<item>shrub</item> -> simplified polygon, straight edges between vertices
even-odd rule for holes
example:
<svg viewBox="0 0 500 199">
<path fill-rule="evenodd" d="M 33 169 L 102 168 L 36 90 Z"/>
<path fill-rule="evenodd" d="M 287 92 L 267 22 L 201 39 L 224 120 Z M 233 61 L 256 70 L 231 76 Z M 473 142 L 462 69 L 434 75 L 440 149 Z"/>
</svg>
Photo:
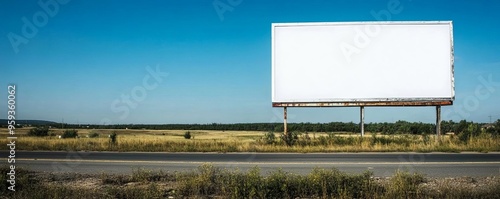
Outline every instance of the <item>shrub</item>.
<svg viewBox="0 0 500 199">
<path fill-rule="evenodd" d="M 271 144 L 275 143 L 275 136 L 274 132 L 270 131 L 268 132 L 264 135 L 264 139 L 267 144 Z"/>
<path fill-rule="evenodd" d="M 49 129 L 46 127 L 35 127 L 37 128 L 30 129 L 30 131 L 28 133 L 29 136 L 48 136 Z"/>
<path fill-rule="evenodd" d="M 318 140 L 320 144 L 321 145 L 325 146 L 329 145 L 329 138 L 328 138 L 325 136 L 320 136 L 319 135 Z"/>
<path fill-rule="evenodd" d="M 397 171 L 391 179 L 389 183 L 388 189 L 386 195 L 387 193 L 388 198 L 396 198 L 399 196 L 405 196 L 408 198 L 418 198 L 419 192 L 418 185 L 425 182 L 425 177 L 421 174 L 416 173 L 410 174 L 409 172 Z"/>
<path fill-rule="evenodd" d="M 175 176 L 167 172 L 167 173 L 164 172 L 160 170 L 161 171 L 156 172 L 152 170 L 148 170 L 143 168 L 133 168 L 132 170 L 132 174 L 130 178 L 131 181 L 138 182 L 153 182 L 166 181 L 175 180 Z"/>
<path fill-rule="evenodd" d="M 114 132 L 110 135 L 109 136 L 111 145 L 112 144 L 116 144 L 117 142 L 117 136 L 116 132 Z"/>
<path fill-rule="evenodd" d="M 76 138 L 78 135 L 77 131 L 78 132 L 79 131 L 72 129 L 74 130 L 65 130 L 62 135 L 61 138 Z"/>
<path fill-rule="evenodd" d="M 186 139 L 191 139 L 191 135 L 190 131 L 186 131 L 188 132 L 185 132 L 184 137 Z"/>
<path fill-rule="evenodd" d="M 429 144 L 430 144 L 430 134 L 428 133 L 424 133 L 422 138 L 425 145 L 426 143 L 426 145 Z"/>
<path fill-rule="evenodd" d="M 3 175 L 0 175 L 0 195 L 4 198 L 15 198 L 13 197 L 16 192 L 25 191 L 29 191 L 35 189 L 35 185 L 39 182 L 39 180 L 31 177 L 30 176 L 33 172 L 24 168 L 21 168 L 16 165 L 15 172 L 15 187 L 14 185 L 15 192 L 9 190 L 7 187 L 12 186 L 9 182 L 8 180 L 11 180 L 9 175 L 5 175 L 8 173 L 12 171 L 8 165 L 4 164 L 3 163 L 0 167 L 0 171 Z"/>
<path fill-rule="evenodd" d="M 371 134 L 372 138 L 372 143 L 370 144 L 374 145 L 378 143 L 380 143 L 380 141 L 377 136 L 376 133 L 373 133 Z"/>
<path fill-rule="evenodd" d="M 372 178 L 373 173 L 369 172 L 365 172 L 362 174 L 348 174 L 332 168 L 331 170 L 318 168 L 314 169 L 309 175 L 299 175 L 283 171 L 281 168 L 271 172 L 266 176 L 261 175 L 259 167 L 255 167 L 246 172 L 224 170 L 213 166 L 208 163 L 199 167 L 197 171 L 185 173 L 177 173 L 175 181 L 179 183 L 178 192 L 178 196 L 190 198 L 194 196 L 206 196 L 228 198 L 375 198 L 376 194 L 381 195 L 383 190 L 381 186 L 376 184 Z"/>
<path fill-rule="evenodd" d="M 461 132 L 460 132 L 458 136 L 460 141 L 467 143 L 468 139 L 469 141 L 471 137 L 475 137 L 478 136 L 481 131 L 481 130 L 478 124 L 471 123 Z"/>
<path fill-rule="evenodd" d="M 98 133 L 94 131 L 93 131 L 87 136 L 90 138 L 95 138 L 99 137 L 99 133 Z"/>
<path fill-rule="evenodd" d="M 296 132 L 289 132 L 286 134 L 283 133 L 281 136 L 282 140 L 289 146 L 292 146 L 297 142 L 298 138 L 298 133 Z"/>
</svg>

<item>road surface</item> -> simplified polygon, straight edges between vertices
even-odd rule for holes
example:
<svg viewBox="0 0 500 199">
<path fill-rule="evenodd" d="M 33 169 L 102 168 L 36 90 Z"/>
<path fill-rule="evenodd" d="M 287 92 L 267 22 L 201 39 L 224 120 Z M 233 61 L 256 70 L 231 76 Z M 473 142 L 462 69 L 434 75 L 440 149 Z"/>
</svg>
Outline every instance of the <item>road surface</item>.
<svg viewBox="0 0 500 199">
<path fill-rule="evenodd" d="M 309 153 L 305 154 L 299 153 L 163 153 L 155 152 L 151 153 L 143 152 L 48 152 L 16 151 L 16 165 L 38 171 L 57 172 L 100 173 L 131 173 L 132 169 L 139 168 L 168 171 L 183 171 L 195 169 L 203 163 L 210 163 L 216 166 L 232 169 L 239 168 L 242 172 L 255 166 L 260 167 L 263 174 L 281 168 L 286 171 L 302 174 L 309 173 L 314 167 L 329 168 L 334 167 L 349 173 L 358 173 L 368 170 L 373 171 L 375 176 L 383 177 L 392 175 L 397 170 L 422 173 L 429 177 L 453 177 L 468 176 L 475 177 L 500 176 L 500 153 Z M 0 151 L 0 157 L 2 164 L 7 164 L 8 151 Z"/>
</svg>

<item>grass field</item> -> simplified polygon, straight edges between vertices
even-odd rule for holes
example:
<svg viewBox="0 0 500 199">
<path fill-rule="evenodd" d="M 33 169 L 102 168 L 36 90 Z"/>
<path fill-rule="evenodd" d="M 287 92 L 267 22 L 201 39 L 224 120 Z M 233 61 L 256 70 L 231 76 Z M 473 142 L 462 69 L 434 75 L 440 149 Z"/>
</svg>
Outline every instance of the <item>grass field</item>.
<svg viewBox="0 0 500 199">
<path fill-rule="evenodd" d="M 7 191 L 6 183 L 0 183 L 0 198 L 114 198 L 392 198 L 500 198 L 500 179 L 496 177 L 473 178 L 467 177 L 442 179 L 436 178 L 431 178 L 418 174 L 413 174 L 399 171 L 389 178 L 375 178 L 369 171 L 359 174 L 348 174 L 335 169 L 322 169 L 316 168 L 306 175 L 298 175 L 277 169 L 265 175 L 261 175 L 258 166 L 246 172 L 217 168 L 208 164 L 203 164 L 197 170 L 181 172 L 153 171 L 135 168 L 131 175 L 107 174 L 49 173 L 35 172 L 18 168 L 17 174 L 16 192 Z M 6 167 L 0 167 L 0 173 L 7 173 L 10 169 Z M 0 175 L 0 181 L 6 181 L 7 175 Z"/>
<path fill-rule="evenodd" d="M 405 135 L 388 135 L 368 134 L 363 137 L 355 134 L 343 133 L 312 133 L 299 135 L 293 146 L 288 146 L 281 140 L 279 133 L 275 133 L 274 141 L 266 140 L 266 132 L 246 131 L 208 131 L 200 130 L 190 131 L 192 139 L 184 139 L 185 130 L 149 130 L 101 129 L 97 130 L 83 129 L 78 130 L 79 138 L 73 138 L 59 139 L 58 136 L 62 134 L 65 129 L 51 129 L 50 136 L 42 137 L 27 136 L 28 128 L 16 129 L 18 150 L 96 151 L 134 151 L 157 152 L 373 152 L 392 152 L 401 151 L 430 152 L 434 151 L 445 152 L 476 151 L 483 152 L 500 151 L 500 138 L 485 133 L 462 142 L 455 136 L 445 135 L 439 141 L 435 136 Z M 113 144 L 108 136 L 113 133 L 117 133 L 117 142 Z M 7 129 L 1 129 L 0 134 L 7 137 Z M 86 137 L 92 133 L 98 133 L 98 137 L 92 138 Z"/>
</svg>

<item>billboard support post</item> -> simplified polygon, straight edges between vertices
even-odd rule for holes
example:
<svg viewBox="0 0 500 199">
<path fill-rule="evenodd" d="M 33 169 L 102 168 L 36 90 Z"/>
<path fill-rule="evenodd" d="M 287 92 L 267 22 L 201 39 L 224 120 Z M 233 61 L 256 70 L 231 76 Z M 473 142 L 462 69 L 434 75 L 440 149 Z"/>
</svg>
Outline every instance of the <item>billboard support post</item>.
<svg viewBox="0 0 500 199">
<path fill-rule="evenodd" d="M 365 136 L 364 135 L 364 106 L 360 106 L 360 121 L 361 137 Z"/>
<path fill-rule="evenodd" d="M 287 107 L 284 107 L 284 134 L 286 137 L 287 133 Z"/>
<path fill-rule="evenodd" d="M 439 139 L 440 139 L 441 133 L 441 106 L 437 105 L 439 106 L 436 106 L 436 134 L 438 138 Z"/>
</svg>

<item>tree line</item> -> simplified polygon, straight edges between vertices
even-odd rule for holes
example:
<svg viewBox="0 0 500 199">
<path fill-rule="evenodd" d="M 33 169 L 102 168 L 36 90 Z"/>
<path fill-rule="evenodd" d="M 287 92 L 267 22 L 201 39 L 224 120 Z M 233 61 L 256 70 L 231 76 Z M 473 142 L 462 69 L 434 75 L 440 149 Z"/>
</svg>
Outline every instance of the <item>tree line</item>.
<svg viewBox="0 0 500 199">
<path fill-rule="evenodd" d="M 162 130 L 207 130 L 230 131 L 256 131 L 283 132 L 284 127 L 283 123 L 246 123 L 224 124 L 217 123 L 205 124 L 123 124 L 101 125 L 65 124 L 57 123 L 50 126 L 60 128 L 62 127 L 76 129 L 80 128 L 101 129 L 139 129 Z M 386 122 L 380 123 L 365 123 L 365 132 L 374 132 L 386 134 L 432 134 L 436 133 L 435 124 L 403 121 L 400 120 L 393 123 Z M 356 133 L 360 132 L 360 126 L 358 123 L 350 122 L 308 123 L 288 123 L 287 127 L 289 132 L 341 132 Z M 500 119 L 491 125 L 483 123 L 475 123 L 471 121 L 462 120 L 458 122 L 451 121 L 442 121 L 441 126 L 441 132 L 446 133 L 450 132 L 459 133 L 469 128 L 477 129 L 478 132 L 482 130 L 489 133 L 500 134 Z"/>
</svg>

